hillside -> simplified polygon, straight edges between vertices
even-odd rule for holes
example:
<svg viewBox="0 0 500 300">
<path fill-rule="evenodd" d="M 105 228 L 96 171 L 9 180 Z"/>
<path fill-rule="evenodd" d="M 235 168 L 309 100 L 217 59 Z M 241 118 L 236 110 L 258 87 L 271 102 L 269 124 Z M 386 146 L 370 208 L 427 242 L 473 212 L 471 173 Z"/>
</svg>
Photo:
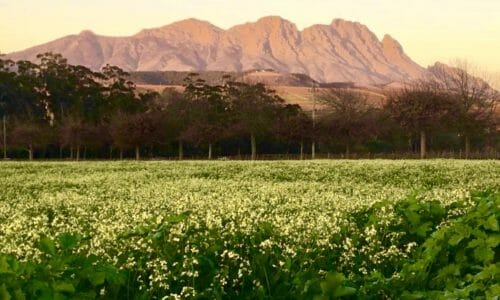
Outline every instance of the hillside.
<svg viewBox="0 0 500 300">
<path fill-rule="evenodd" d="M 207 71 L 196 72 L 199 78 L 203 80 L 208 84 L 213 85 L 221 84 L 226 80 L 241 81 L 251 83 L 255 83 L 259 82 L 268 85 L 301 86 L 311 86 L 315 81 L 308 76 L 303 74 L 294 74 L 282 73 L 271 70 L 249 70 L 251 71 L 239 72 Z M 184 71 L 143 71 L 141 72 L 130 72 L 130 80 L 139 85 L 181 85 L 184 83 L 184 79 L 192 72 Z"/>
</svg>

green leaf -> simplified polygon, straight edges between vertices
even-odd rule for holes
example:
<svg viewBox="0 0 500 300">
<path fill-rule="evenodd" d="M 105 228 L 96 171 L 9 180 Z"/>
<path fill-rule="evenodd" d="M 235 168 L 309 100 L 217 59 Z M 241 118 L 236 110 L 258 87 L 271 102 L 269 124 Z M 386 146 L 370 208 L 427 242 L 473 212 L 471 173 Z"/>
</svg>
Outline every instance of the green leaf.
<svg viewBox="0 0 500 300">
<path fill-rule="evenodd" d="M 155 240 L 162 240 L 164 238 L 165 234 L 165 230 L 163 229 L 159 231 L 154 234 L 152 238 Z"/>
<path fill-rule="evenodd" d="M 431 214 L 437 217 L 441 217 L 445 215 L 446 213 L 446 209 L 438 202 L 433 202 L 435 203 L 430 203 L 430 209 Z"/>
<path fill-rule="evenodd" d="M 493 286 L 492 284 L 486 292 L 486 298 L 489 299 L 496 299 L 500 298 L 497 296 L 500 295 L 500 284 L 494 284 Z"/>
<path fill-rule="evenodd" d="M 333 288 L 327 283 L 329 282 L 324 281 L 323 280 L 320 284 L 321 289 L 324 294 L 326 294 Z"/>
<path fill-rule="evenodd" d="M 328 273 L 326 276 L 325 280 L 320 283 L 321 291 L 322 289 L 323 294 L 330 294 L 334 292 L 339 286 L 340 288 L 342 284 L 345 280 L 345 278 L 343 274 L 335 272 L 336 273 Z"/>
<path fill-rule="evenodd" d="M 437 279 L 441 279 L 452 276 L 459 276 L 460 274 L 460 267 L 455 264 L 450 264 L 439 270 L 437 277 L 435 278 Z"/>
<path fill-rule="evenodd" d="M 411 225 L 415 225 L 419 224 L 421 220 L 420 216 L 416 213 L 412 211 L 406 211 L 405 214 L 407 218 Z"/>
<path fill-rule="evenodd" d="M 47 237 L 42 237 L 39 242 L 38 246 L 39 250 L 46 254 L 55 255 L 55 246 L 54 241 Z"/>
<path fill-rule="evenodd" d="M 495 252 L 488 247 L 484 246 L 479 246 L 481 247 L 477 247 L 474 251 L 474 256 L 477 260 L 482 262 L 485 263 L 492 261 L 494 257 L 495 253 Z"/>
<path fill-rule="evenodd" d="M 106 276 L 107 275 L 103 272 L 97 272 L 89 274 L 89 280 L 94 287 L 104 284 Z"/>
<path fill-rule="evenodd" d="M 455 234 L 449 239 L 448 244 L 451 246 L 455 246 L 459 244 L 464 238 L 465 237 L 461 234 Z"/>
<path fill-rule="evenodd" d="M 421 237 L 425 237 L 427 236 L 427 232 L 430 231 L 432 224 L 431 222 L 426 222 L 418 227 L 415 232 L 416 232 L 417 235 Z"/>
<path fill-rule="evenodd" d="M 53 288 L 55 292 L 70 293 L 74 293 L 75 291 L 75 289 L 72 283 L 68 282 L 57 282 L 53 284 Z"/>
<path fill-rule="evenodd" d="M 76 234 L 64 233 L 58 236 L 58 241 L 60 246 L 62 250 L 70 250 L 76 247 L 80 242 L 81 238 L 82 237 Z"/>
<path fill-rule="evenodd" d="M 485 267 L 482 271 L 475 275 L 475 279 L 481 280 L 485 280 L 494 279 L 495 276 L 497 276 L 497 274 L 500 274 L 500 270 L 499 266 L 492 264 L 487 267 Z"/>
<path fill-rule="evenodd" d="M 468 243 L 467 248 L 474 248 L 478 247 L 482 245 L 484 245 L 484 240 L 477 238 L 472 240 Z"/>
<path fill-rule="evenodd" d="M 56 292 L 52 295 L 54 296 L 49 300 L 65 300 L 69 298 L 65 295 L 66 294 Z"/>
<path fill-rule="evenodd" d="M 7 257 L 2 255 L 1 257 L 0 255 L 0 274 L 13 274 L 14 272 L 11 268 L 11 267 L 7 260 Z"/>
<path fill-rule="evenodd" d="M 485 229 L 488 229 L 494 231 L 499 231 L 499 226 L 498 221 L 495 215 L 491 215 L 486 221 L 483 225 Z"/>
<path fill-rule="evenodd" d="M 495 235 L 491 235 L 487 238 L 486 242 L 488 246 L 492 248 L 496 248 L 500 242 L 500 235 L 496 234 Z"/>
<path fill-rule="evenodd" d="M 328 273 L 326 276 L 326 281 L 330 283 L 331 285 L 336 286 L 340 286 L 345 280 L 345 276 L 341 273 L 336 272 L 334 273 Z"/>
<path fill-rule="evenodd" d="M 22 290 L 21 289 L 17 289 L 14 293 L 14 299 L 17 300 L 25 300 L 26 298 L 26 297 Z"/>
<path fill-rule="evenodd" d="M 185 212 L 180 214 L 175 214 L 169 215 L 166 219 L 167 222 L 172 224 L 176 224 L 181 222 L 187 219 L 190 213 L 189 212 Z"/>
<path fill-rule="evenodd" d="M 5 285 L 6 284 L 2 284 L 0 287 L 0 299 L 3 300 L 10 300 L 11 298 L 10 294 L 7 289 Z"/>
<path fill-rule="evenodd" d="M 339 287 L 334 291 L 333 296 L 336 297 L 341 297 L 354 295 L 356 293 L 356 289 L 351 287 L 347 287 L 345 286 L 343 287 Z"/>
<path fill-rule="evenodd" d="M 124 274 L 119 272 L 119 271 L 116 267 L 109 265 L 101 269 L 101 272 L 103 272 L 108 283 L 119 285 L 124 283 L 126 279 Z"/>
</svg>

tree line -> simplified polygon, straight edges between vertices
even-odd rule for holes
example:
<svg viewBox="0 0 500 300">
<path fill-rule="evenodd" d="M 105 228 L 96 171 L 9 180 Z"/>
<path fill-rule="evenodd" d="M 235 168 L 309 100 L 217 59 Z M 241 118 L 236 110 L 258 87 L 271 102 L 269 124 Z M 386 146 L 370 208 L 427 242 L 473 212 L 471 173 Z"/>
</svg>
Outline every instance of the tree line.
<svg viewBox="0 0 500 300">
<path fill-rule="evenodd" d="M 324 88 L 314 94 L 319 107 L 312 112 L 303 110 L 300 106 L 287 103 L 272 90 L 261 84 L 237 82 L 226 76 L 221 85 L 209 85 L 193 72 L 185 78 L 183 92 L 169 88 L 160 93 L 148 91 L 141 92 L 129 79 L 129 74 L 118 67 L 107 65 L 97 72 L 82 66 L 71 65 L 60 54 L 44 53 L 37 56 L 39 62 L 0 60 L 0 114 L 3 126 L 2 134 L 4 158 L 68 158 L 76 160 L 84 159 L 162 157 L 204 156 L 209 159 L 218 156 L 249 154 L 252 159 L 257 159 L 257 153 L 291 153 L 303 157 L 312 151 L 343 153 L 347 157 L 356 152 L 375 153 L 417 151 L 425 158 L 428 146 L 434 149 L 463 149 L 466 158 L 474 148 L 486 151 L 496 151 L 498 144 L 498 116 L 495 111 L 499 94 L 483 81 L 471 76 L 464 70 L 444 71 L 430 79 L 418 81 L 387 93 L 384 103 L 376 104 L 370 101 L 368 93 L 347 88 Z"/>
</svg>

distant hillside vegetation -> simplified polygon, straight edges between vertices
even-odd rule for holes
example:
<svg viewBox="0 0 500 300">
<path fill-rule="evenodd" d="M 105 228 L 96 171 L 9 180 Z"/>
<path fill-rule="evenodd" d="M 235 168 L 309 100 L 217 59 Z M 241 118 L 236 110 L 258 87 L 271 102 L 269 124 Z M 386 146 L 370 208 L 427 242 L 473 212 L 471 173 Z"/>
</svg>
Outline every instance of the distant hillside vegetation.
<svg viewBox="0 0 500 300">
<path fill-rule="evenodd" d="M 307 75 L 303 74 L 295 74 L 281 73 L 270 69 L 264 70 L 253 70 L 241 72 L 207 71 L 194 72 L 182 71 L 151 71 L 131 72 L 129 79 L 139 85 L 169 85 L 178 86 L 183 84 L 183 80 L 191 73 L 199 74 L 199 78 L 204 80 L 207 84 L 212 85 L 222 84 L 226 80 L 225 77 L 229 77 L 229 80 L 253 83 L 261 82 L 267 85 L 274 86 L 278 85 L 281 86 L 310 87 L 315 81 Z"/>
</svg>

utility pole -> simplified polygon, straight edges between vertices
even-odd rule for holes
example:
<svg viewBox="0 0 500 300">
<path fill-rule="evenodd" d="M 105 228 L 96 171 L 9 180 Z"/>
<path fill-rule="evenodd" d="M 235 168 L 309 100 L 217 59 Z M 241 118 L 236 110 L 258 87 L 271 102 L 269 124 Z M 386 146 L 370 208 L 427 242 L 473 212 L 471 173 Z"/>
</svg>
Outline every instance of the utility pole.
<svg viewBox="0 0 500 300">
<path fill-rule="evenodd" d="M 315 134 L 316 112 L 316 86 L 314 81 L 313 80 L 312 89 L 313 106 L 312 115 L 312 119 L 313 135 Z M 316 149 L 315 150 L 316 146 L 314 135 L 313 137 L 311 147 L 311 158 L 314 159 L 315 159 Z"/>
<path fill-rule="evenodd" d="M 3 118 L 3 159 L 6 160 L 7 158 L 7 151 L 6 134 L 6 116 L 4 113 Z"/>
</svg>

